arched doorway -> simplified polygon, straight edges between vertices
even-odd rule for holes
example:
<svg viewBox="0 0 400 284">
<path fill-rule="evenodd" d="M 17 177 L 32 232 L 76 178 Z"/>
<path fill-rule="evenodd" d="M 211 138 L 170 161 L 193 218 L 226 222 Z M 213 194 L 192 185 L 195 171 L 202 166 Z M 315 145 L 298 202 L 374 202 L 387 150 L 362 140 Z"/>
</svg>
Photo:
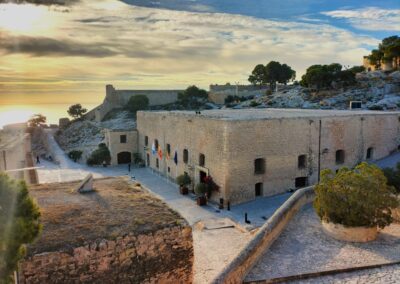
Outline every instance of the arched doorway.
<svg viewBox="0 0 400 284">
<path fill-rule="evenodd" d="M 131 163 L 131 153 L 129 152 L 119 152 L 117 156 L 118 164 L 124 164 Z"/>
</svg>

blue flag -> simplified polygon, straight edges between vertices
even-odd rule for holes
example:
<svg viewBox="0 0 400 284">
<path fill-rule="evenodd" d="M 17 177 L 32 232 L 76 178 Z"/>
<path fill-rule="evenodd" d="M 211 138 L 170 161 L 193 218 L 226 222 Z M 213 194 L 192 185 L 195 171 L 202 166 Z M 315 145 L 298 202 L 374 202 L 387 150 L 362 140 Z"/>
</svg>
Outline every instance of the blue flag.
<svg viewBox="0 0 400 284">
<path fill-rule="evenodd" d="M 178 163 L 178 155 L 176 150 L 174 156 L 174 161 L 177 166 Z"/>
</svg>

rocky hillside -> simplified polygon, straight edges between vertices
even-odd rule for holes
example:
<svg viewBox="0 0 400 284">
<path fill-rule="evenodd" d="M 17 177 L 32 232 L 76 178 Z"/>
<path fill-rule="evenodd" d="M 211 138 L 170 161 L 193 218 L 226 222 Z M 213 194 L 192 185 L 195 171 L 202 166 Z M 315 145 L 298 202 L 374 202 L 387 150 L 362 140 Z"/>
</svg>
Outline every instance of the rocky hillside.
<svg viewBox="0 0 400 284">
<path fill-rule="evenodd" d="M 271 95 L 260 94 L 254 98 L 242 102 L 233 106 L 234 108 L 253 107 L 293 108 L 338 109 L 348 109 L 350 101 L 362 101 L 362 109 L 389 110 L 395 110 L 400 109 L 400 70 L 387 74 L 381 71 L 375 71 L 373 72 L 363 72 L 356 75 L 357 82 L 354 86 L 343 89 L 336 89 L 317 91 L 312 90 L 299 86 L 285 86 Z"/>
<path fill-rule="evenodd" d="M 86 159 L 100 143 L 104 141 L 105 136 L 103 129 L 131 129 L 136 127 L 136 123 L 131 114 L 126 111 L 116 110 L 107 116 L 103 122 L 99 122 L 86 120 L 80 120 L 72 122 L 66 129 L 59 131 L 55 137 L 61 148 L 67 153 L 73 150 L 79 150 L 83 152 L 82 159 L 78 162 L 84 163 Z"/>
</svg>

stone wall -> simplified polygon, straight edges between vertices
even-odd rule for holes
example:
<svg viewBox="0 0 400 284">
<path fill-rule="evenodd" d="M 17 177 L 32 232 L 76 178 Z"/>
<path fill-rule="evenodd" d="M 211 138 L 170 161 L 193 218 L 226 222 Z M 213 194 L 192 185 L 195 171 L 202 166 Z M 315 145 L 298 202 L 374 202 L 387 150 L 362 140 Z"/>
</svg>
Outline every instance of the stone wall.
<svg viewBox="0 0 400 284">
<path fill-rule="evenodd" d="M 204 171 L 208 175 L 212 176 L 215 182 L 221 189 L 225 188 L 225 177 L 228 166 L 226 163 L 226 142 L 224 130 L 224 122 L 219 120 L 207 120 L 200 116 L 197 117 L 176 115 L 161 115 L 157 112 L 138 112 L 137 119 L 137 124 L 139 136 L 138 148 L 142 158 L 146 163 L 146 165 L 156 170 L 168 178 L 174 179 L 185 172 L 189 174 L 194 184 L 199 182 L 200 171 Z M 157 140 L 163 152 L 163 156 L 161 160 L 157 154 L 152 154 L 152 144 Z M 183 162 L 183 153 L 184 149 L 188 149 L 188 163 Z M 199 160 L 200 153 L 205 155 L 205 164 L 200 167 Z M 222 191 L 213 193 L 212 198 L 216 201 L 221 197 Z M 166 156 L 167 143 L 171 150 L 169 160 Z M 173 158 L 177 151 L 178 162 L 176 165 Z M 146 135 L 149 143 L 145 144 Z"/>
<path fill-rule="evenodd" d="M 246 97 L 250 96 L 265 95 L 266 91 L 270 89 L 268 86 L 241 85 L 231 85 L 225 84 L 227 85 L 210 85 L 209 98 L 212 102 L 219 104 L 224 104 L 227 97 L 230 96 Z"/>
<path fill-rule="evenodd" d="M 235 121 L 227 124 L 226 129 L 227 136 L 226 157 L 229 169 L 226 173 L 225 194 L 232 204 L 255 199 L 255 183 L 263 183 L 263 197 L 284 192 L 288 189 L 296 187 L 296 178 L 306 177 L 310 186 L 318 181 L 318 169 L 331 169 L 335 171 L 344 166 L 353 167 L 366 158 L 367 148 L 373 148 L 372 160 L 380 159 L 395 151 L 400 143 L 400 124 L 398 114 L 376 115 L 312 118 L 247 121 Z M 265 174 L 254 174 L 254 161 L 257 157 L 265 159 Z M 343 163 L 336 163 L 336 150 L 343 150 L 345 158 Z M 306 167 L 298 167 L 298 159 L 300 155 L 306 155 Z M 319 136 L 321 140 L 319 147 Z"/>
<path fill-rule="evenodd" d="M 22 170 L 24 171 L 17 170 L 24 168 L 33 166 L 32 157 L 31 140 L 31 136 L 29 133 L 25 133 L 18 130 L 8 130 L 1 135 L 10 136 L 14 138 L 11 142 L 0 146 L 0 171 L 6 171 L 9 176 L 14 179 L 20 179 L 24 180 L 29 184 L 33 184 L 37 182 L 37 176 L 36 171 L 32 170 Z"/>
<path fill-rule="evenodd" d="M 372 161 L 390 155 L 400 144 L 400 125 L 398 113 L 364 114 L 354 114 L 319 117 L 295 117 L 276 119 L 247 119 L 227 120 L 208 117 L 202 114 L 171 112 L 138 112 L 139 151 L 145 161 L 148 154 L 149 160 L 148 166 L 173 179 L 184 172 L 188 172 L 194 182 L 198 182 L 200 169 L 211 175 L 220 188 L 219 192 L 214 192 L 212 197 L 216 202 L 220 198 L 229 201 L 232 205 L 256 199 L 255 185 L 262 182 L 261 196 L 275 195 L 297 187 L 315 184 L 318 179 L 318 171 L 328 168 L 334 171 L 344 166 L 351 167 L 366 159 L 368 148 L 372 148 Z M 171 145 L 171 159 L 160 158 L 150 150 L 156 138 L 165 154 L 167 144 Z M 265 159 L 265 172 L 255 175 L 254 160 Z M 344 163 L 336 162 L 336 150 L 344 150 Z M 182 163 L 183 149 L 188 149 L 189 163 Z M 299 167 L 298 161 L 300 155 L 305 155 L 305 167 Z M 306 184 L 296 186 L 296 179 L 306 178 Z M 201 167 L 199 160 L 200 153 L 205 155 L 205 165 Z M 173 157 L 176 150 L 178 154 L 178 165 L 174 164 Z M 143 144 L 147 135 L 149 144 Z M 157 168 L 157 158 L 160 164 Z"/>
<path fill-rule="evenodd" d="M 111 165 L 118 165 L 118 154 L 122 152 L 129 152 L 131 156 L 131 161 L 133 158 L 133 154 L 138 152 L 137 142 L 138 138 L 138 134 L 136 130 L 123 131 L 107 129 L 105 131 L 105 138 L 106 144 L 110 151 L 111 157 Z M 126 135 L 126 143 L 121 143 L 121 135 Z"/>
<path fill-rule="evenodd" d="M 178 97 L 178 93 L 184 90 L 117 90 L 111 85 L 106 85 L 106 95 L 104 100 L 102 104 L 91 111 L 87 114 L 87 118 L 90 119 L 94 118 L 97 121 L 101 121 L 105 116 L 109 112 L 114 109 L 119 108 L 125 107 L 128 102 L 130 98 L 136 95 L 142 95 L 146 96 L 149 100 L 149 104 L 150 106 L 170 104 L 176 102 Z"/>
<path fill-rule="evenodd" d="M 220 274 L 216 276 L 212 282 L 216 284 L 223 283 L 242 283 L 245 277 L 252 268 L 262 256 L 265 252 L 275 241 L 286 227 L 291 220 L 304 205 L 313 201 L 315 196 L 313 187 L 307 187 L 299 190 L 294 193 L 274 214 L 259 230 L 246 246 L 239 254 L 236 258 L 232 260 Z"/>
<path fill-rule="evenodd" d="M 143 233 L 138 235 L 130 234 L 123 237 L 118 237 L 114 240 L 102 240 L 88 244 L 82 247 L 72 248 L 67 252 L 62 251 L 48 252 L 26 257 L 24 261 L 20 263 L 19 272 L 20 283 L 144 283 L 191 283 L 193 278 L 192 272 L 193 254 L 191 229 L 188 225 L 184 227 L 176 226 L 153 232 Z"/>
</svg>

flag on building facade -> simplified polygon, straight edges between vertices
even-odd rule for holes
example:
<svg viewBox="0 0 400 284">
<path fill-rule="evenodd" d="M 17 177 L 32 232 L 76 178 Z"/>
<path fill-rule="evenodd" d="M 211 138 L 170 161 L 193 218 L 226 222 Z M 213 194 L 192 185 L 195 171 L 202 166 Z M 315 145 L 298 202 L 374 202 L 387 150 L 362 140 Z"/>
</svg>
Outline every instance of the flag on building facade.
<svg viewBox="0 0 400 284">
<path fill-rule="evenodd" d="M 152 150 L 152 154 L 155 155 L 156 154 L 156 150 L 155 143 L 153 142 L 151 150 Z"/>
<path fill-rule="evenodd" d="M 178 155 L 176 150 L 174 156 L 174 161 L 177 166 L 178 163 Z"/>
<path fill-rule="evenodd" d="M 161 160 L 163 155 L 162 150 L 159 144 L 158 149 L 158 155 L 160 160 Z"/>
</svg>

